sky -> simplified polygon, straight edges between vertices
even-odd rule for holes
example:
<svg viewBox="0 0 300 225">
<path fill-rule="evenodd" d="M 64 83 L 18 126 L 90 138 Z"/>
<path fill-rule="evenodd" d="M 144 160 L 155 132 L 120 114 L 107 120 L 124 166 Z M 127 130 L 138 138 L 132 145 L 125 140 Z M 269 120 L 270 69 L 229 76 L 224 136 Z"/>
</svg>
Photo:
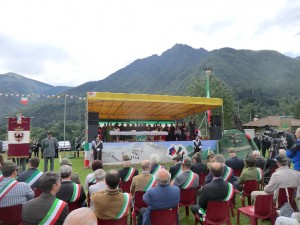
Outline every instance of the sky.
<svg viewBox="0 0 300 225">
<path fill-rule="evenodd" d="M 136 60 L 148 57 L 154 54 L 160 55 L 165 51 L 173 47 L 176 43 L 188 45 L 196 49 L 203 48 L 209 51 L 225 47 L 240 49 L 263 50 L 274 50 L 291 57 L 300 56 L 300 1 L 294 0 L 41 0 L 0 0 L 0 74 L 13 72 L 35 80 L 56 86 L 64 85 L 69 86 L 77 86 L 89 81 L 98 81 L 123 68 Z"/>
</svg>

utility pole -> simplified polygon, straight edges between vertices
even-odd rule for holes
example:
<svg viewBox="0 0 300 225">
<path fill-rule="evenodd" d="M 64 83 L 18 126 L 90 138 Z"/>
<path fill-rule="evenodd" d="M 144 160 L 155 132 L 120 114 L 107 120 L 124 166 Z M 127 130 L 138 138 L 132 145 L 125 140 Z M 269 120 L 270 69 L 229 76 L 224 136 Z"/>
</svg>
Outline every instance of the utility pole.
<svg viewBox="0 0 300 225">
<path fill-rule="evenodd" d="M 212 69 L 212 67 L 203 67 L 203 69 L 206 73 L 207 77 L 206 78 L 206 97 L 209 98 L 210 98 L 210 77 Z M 206 113 L 207 111 L 207 121 L 209 126 L 210 126 L 211 112 L 211 110 L 207 110 Z"/>
</svg>

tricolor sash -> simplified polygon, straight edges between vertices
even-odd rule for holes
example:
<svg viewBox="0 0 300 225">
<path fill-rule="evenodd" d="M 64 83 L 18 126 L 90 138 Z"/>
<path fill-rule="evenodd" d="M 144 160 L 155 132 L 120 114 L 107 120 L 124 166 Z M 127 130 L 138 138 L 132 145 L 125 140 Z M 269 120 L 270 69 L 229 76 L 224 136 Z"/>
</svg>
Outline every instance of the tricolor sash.
<svg viewBox="0 0 300 225">
<path fill-rule="evenodd" d="M 132 180 L 133 175 L 134 177 L 135 169 L 131 167 L 130 167 L 126 176 L 124 179 L 124 183 L 125 182 Z"/>
<path fill-rule="evenodd" d="M 154 176 L 152 175 L 148 183 L 145 187 L 143 191 L 146 191 L 155 185 L 156 183 Z"/>
<path fill-rule="evenodd" d="M 263 177 L 263 172 L 260 168 L 256 168 L 258 175 L 258 181 L 261 181 Z"/>
<path fill-rule="evenodd" d="M 152 174 L 155 176 L 157 172 L 161 167 L 162 169 L 161 165 L 158 165 L 155 170 L 154 170 Z"/>
<path fill-rule="evenodd" d="M 74 202 L 80 198 L 80 193 L 81 195 L 80 190 L 80 185 L 75 183 L 73 183 L 73 192 L 70 202 Z"/>
<path fill-rule="evenodd" d="M 224 199 L 223 201 L 228 201 L 233 197 L 234 193 L 234 189 L 232 184 L 230 183 L 228 183 L 228 191 L 227 195 Z"/>
<path fill-rule="evenodd" d="M 38 170 L 36 170 L 25 182 L 30 186 L 33 184 L 42 176 L 43 172 L 42 172 Z"/>
<path fill-rule="evenodd" d="M 192 184 L 193 186 L 194 181 L 196 178 L 196 174 L 191 171 L 188 172 L 190 172 L 189 175 L 188 179 L 186 181 L 182 186 L 181 189 L 187 189 L 191 188 Z"/>
<path fill-rule="evenodd" d="M 4 177 L 0 171 L 0 181 L 2 181 Z"/>
<path fill-rule="evenodd" d="M 123 193 L 124 199 L 124 201 L 121 209 L 119 213 L 117 214 L 116 219 L 119 219 L 123 217 L 128 210 L 129 206 L 131 202 L 131 198 L 129 194 L 130 193 Z"/>
<path fill-rule="evenodd" d="M 174 174 L 173 181 L 182 171 L 182 167 L 180 165 L 180 167 L 175 175 Z"/>
<path fill-rule="evenodd" d="M 14 180 L 12 180 L 5 185 L 0 191 L 0 201 L 4 198 L 7 193 L 19 182 L 17 181 L 13 179 Z"/>
<path fill-rule="evenodd" d="M 223 176 L 224 181 L 228 182 L 227 181 L 229 180 L 233 173 L 233 171 L 230 167 L 226 166 L 225 167 L 225 172 Z"/>
<path fill-rule="evenodd" d="M 52 205 L 50 209 L 44 218 L 39 224 L 40 225 L 54 225 L 61 214 L 61 213 L 66 205 L 67 203 L 63 201 L 56 198 Z"/>
</svg>

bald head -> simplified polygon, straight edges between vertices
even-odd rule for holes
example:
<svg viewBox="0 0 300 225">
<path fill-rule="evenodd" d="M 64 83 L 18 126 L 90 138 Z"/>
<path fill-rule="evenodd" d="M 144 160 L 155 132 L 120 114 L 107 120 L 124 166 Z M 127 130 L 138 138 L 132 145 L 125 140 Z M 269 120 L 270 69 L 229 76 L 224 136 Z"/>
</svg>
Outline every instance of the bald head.
<svg viewBox="0 0 300 225">
<path fill-rule="evenodd" d="M 212 162 L 209 167 L 210 171 L 215 178 L 218 178 L 222 176 L 223 168 L 223 164 L 219 162 Z"/>
<path fill-rule="evenodd" d="M 62 224 L 65 225 L 97 225 L 97 218 L 94 213 L 91 209 L 86 207 L 82 207 L 72 211 L 66 218 L 64 223 Z"/>
<path fill-rule="evenodd" d="M 145 171 L 150 171 L 151 167 L 151 164 L 149 160 L 143 160 L 141 163 L 142 170 Z"/>
<path fill-rule="evenodd" d="M 156 180 L 158 184 L 164 186 L 169 185 L 171 176 L 169 172 L 166 169 L 162 168 L 158 170 L 156 176 Z"/>
</svg>

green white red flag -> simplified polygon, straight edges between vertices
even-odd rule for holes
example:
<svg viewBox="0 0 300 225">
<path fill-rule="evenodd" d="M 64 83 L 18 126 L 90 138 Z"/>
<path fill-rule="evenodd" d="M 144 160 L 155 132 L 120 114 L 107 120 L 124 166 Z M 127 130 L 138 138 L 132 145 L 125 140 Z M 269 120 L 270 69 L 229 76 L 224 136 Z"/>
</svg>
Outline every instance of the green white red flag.
<svg viewBox="0 0 300 225">
<path fill-rule="evenodd" d="M 28 96 L 22 96 L 20 102 L 20 103 L 24 105 L 28 104 Z"/>
</svg>

